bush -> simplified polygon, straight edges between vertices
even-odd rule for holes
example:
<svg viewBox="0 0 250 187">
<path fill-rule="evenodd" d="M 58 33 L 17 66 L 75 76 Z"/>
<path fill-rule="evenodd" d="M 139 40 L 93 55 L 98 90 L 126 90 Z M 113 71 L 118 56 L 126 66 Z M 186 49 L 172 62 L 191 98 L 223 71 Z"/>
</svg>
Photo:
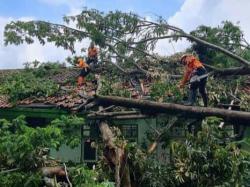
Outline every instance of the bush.
<svg viewBox="0 0 250 187">
<path fill-rule="evenodd" d="M 35 76 L 32 72 L 22 72 L 14 74 L 13 74 L 7 78 L 1 86 L 0 90 L 2 94 L 7 94 L 12 102 L 13 102 L 24 99 L 31 96 L 38 96 L 36 97 L 44 96 L 46 97 L 54 94 L 58 91 L 59 87 L 59 86 L 51 81 L 44 78 L 40 78 Z"/>
</svg>

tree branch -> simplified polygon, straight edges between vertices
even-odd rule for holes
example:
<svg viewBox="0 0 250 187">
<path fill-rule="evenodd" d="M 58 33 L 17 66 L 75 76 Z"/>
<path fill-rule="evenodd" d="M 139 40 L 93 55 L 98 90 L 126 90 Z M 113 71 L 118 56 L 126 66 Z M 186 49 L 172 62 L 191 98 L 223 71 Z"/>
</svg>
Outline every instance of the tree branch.
<svg viewBox="0 0 250 187">
<path fill-rule="evenodd" d="M 177 27 L 166 24 L 160 24 L 152 22 L 148 22 L 151 23 L 153 23 L 159 26 L 163 26 L 162 25 L 167 29 L 168 29 L 180 34 L 175 34 L 171 35 L 156 37 L 150 38 L 134 43 L 140 43 L 147 42 L 153 40 L 157 40 L 170 38 L 179 37 L 183 37 L 188 39 L 193 42 L 196 42 L 203 45 L 213 49 L 219 51 L 237 61 L 246 66 L 250 66 L 250 62 L 235 54 L 219 46 L 208 42 L 192 35 L 185 32 Z M 133 44 L 133 43 L 134 42 L 130 43 Z"/>
<path fill-rule="evenodd" d="M 73 187 L 72 184 L 69 179 L 66 165 L 67 164 L 63 163 L 66 177 L 67 181 L 69 185 L 69 187 Z"/>
<path fill-rule="evenodd" d="M 250 125 L 249 123 L 250 119 L 250 112 L 234 111 L 230 111 L 223 109 L 214 108 L 206 107 L 186 106 L 178 104 L 168 103 L 161 103 L 144 100 L 140 100 L 124 98 L 120 97 L 112 96 L 96 96 L 96 100 L 99 106 L 100 105 L 113 105 L 126 107 L 131 108 L 138 108 L 144 110 L 148 110 L 153 111 L 156 113 L 163 113 L 172 114 L 170 115 L 182 114 L 191 118 L 193 117 L 198 118 L 196 117 L 201 118 L 205 117 L 214 116 L 222 118 L 226 121 L 233 122 L 242 122 L 243 125 Z"/>
<path fill-rule="evenodd" d="M 235 54 L 221 47 L 210 43 L 204 40 L 198 38 L 192 35 L 188 34 L 187 35 L 186 33 L 182 36 L 188 38 L 189 40 L 194 41 L 201 44 L 213 49 L 217 50 L 221 52 L 235 60 L 236 60 L 242 64 L 246 66 L 249 66 L 250 64 L 250 62 Z"/>
</svg>

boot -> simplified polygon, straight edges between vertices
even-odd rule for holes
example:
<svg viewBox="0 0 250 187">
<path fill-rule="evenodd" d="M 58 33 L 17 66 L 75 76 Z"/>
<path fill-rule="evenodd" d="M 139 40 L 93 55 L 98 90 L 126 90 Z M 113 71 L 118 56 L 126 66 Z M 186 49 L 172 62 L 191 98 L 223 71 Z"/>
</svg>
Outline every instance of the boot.
<svg viewBox="0 0 250 187">
<path fill-rule="evenodd" d="M 204 107 L 207 107 L 208 105 L 208 97 L 206 93 L 202 94 L 201 94 L 203 101 Z"/>
</svg>

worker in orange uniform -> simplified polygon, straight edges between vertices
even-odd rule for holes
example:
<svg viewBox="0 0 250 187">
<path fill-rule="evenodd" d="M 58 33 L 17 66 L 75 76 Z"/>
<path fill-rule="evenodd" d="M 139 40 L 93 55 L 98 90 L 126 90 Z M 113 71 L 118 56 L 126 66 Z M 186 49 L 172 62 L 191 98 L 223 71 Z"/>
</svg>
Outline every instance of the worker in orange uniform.
<svg viewBox="0 0 250 187">
<path fill-rule="evenodd" d="M 96 48 L 94 42 L 91 42 L 89 47 L 88 50 L 88 55 L 87 64 L 91 65 L 89 64 L 94 63 L 92 64 L 96 65 L 98 61 L 98 56 L 97 58 L 98 53 L 98 49 Z"/>
<path fill-rule="evenodd" d="M 190 91 L 189 93 L 188 102 L 184 104 L 186 105 L 195 105 L 196 101 L 197 93 L 197 89 L 199 89 L 199 91 L 202 97 L 205 108 L 208 104 L 208 97 L 206 91 L 206 85 L 207 79 L 206 74 L 206 70 L 201 61 L 198 60 L 195 56 L 186 54 L 187 55 L 183 55 L 181 59 L 181 65 L 182 63 L 185 67 L 185 71 L 184 76 L 179 86 L 179 88 L 184 88 L 185 84 L 194 76 L 199 77 L 201 77 L 199 81 L 191 82 L 190 83 L 189 87 Z M 204 76 L 205 74 L 205 78 Z"/>
<path fill-rule="evenodd" d="M 83 58 L 79 58 L 78 61 L 78 67 L 82 68 L 81 69 L 78 79 L 78 85 L 79 87 L 85 84 L 85 77 L 89 74 L 90 70 L 89 66 Z"/>
</svg>

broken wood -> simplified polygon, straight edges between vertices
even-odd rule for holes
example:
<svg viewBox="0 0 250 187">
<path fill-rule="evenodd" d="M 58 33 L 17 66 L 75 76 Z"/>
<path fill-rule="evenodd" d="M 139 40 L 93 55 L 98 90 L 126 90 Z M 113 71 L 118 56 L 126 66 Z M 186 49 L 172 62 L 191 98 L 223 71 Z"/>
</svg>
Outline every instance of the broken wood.
<svg viewBox="0 0 250 187">
<path fill-rule="evenodd" d="M 249 75 L 250 73 L 250 67 L 247 67 L 244 66 L 240 67 L 236 67 L 221 69 L 214 69 L 214 75 L 219 76 L 225 76 L 240 75 Z"/>
<path fill-rule="evenodd" d="M 5 170 L 1 170 L 0 174 L 6 174 L 4 173 L 14 172 L 20 170 L 20 168 L 12 168 L 14 169 Z"/>
<path fill-rule="evenodd" d="M 84 104 L 85 111 L 86 111 L 96 106 L 97 105 L 96 102 L 92 102 L 90 103 L 89 103 L 85 105 Z"/>
<path fill-rule="evenodd" d="M 101 121 L 99 125 L 99 127 L 103 141 L 105 145 L 104 155 L 109 164 L 111 168 L 115 169 L 115 179 L 116 187 L 131 187 L 130 175 L 126 165 L 125 162 L 125 145 L 123 146 L 118 146 L 116 143 L 116 138 L 107 123 L 103 121 Z"/>
<path fill-rule="evenodd" d="M 160 103 L 151 101 L 143 100 L 139 100 L 120 97 L 114 96 L 96 96 L 96 101 L 98 105 L 113 105 L 126 107 L 131 108 L 138 108 L 145 111 L 146 110 L 156 113 L 164 113 L 172 115 L 181 114 L 188 117 L 193 118 L 202 118 L 211 116 L 215 116 L 221 118 L 222 118 L 226 121 L 231 122 L 241 122 L 245 125 L 250 125 L 250 112 L 235 111 L 231 111 L 223 109 L 213 108 L 209 107 L 187 106 L 171 103 Z"/>
<path fill-rule="evenodd" d="M 149 147 L 147 152 L 149 153 L 147 154 L 152 154 L 156 149 L 158 144 L 159 144 L 162 139 L 163 135 L 170 130 L 171 127 L 175 124 L 178 119 L 178 117 L 174 117 L 170 123 L 161 130 L 161 133 L 158 132 L 160 131 L 156 131 L 157 135 L 157 136 L 155 140 Z"/>
<path fill-rule="evenodd" d="M 58 176 L 65 177 L 66 175 L 66 174 L 63 167 L 59 166 L 55 166 L 57 167 L 44 167 L 41 169 L 42 173 L 42 175 L 46 177 L 50 177 L 50 178 L 54 176 Z"/>
<path fill-rule="evenodd" d="M 217 106 L 219 107 L 223 107 L 228 108 L 229 107 L 238 108 L 239 110 L 240 106 L 241 105 L 232 104 L 228 104 L 218 103 Z"/>
<path fill-rule="evenodd" d="M 139 114 L 139 112 L 137 111 L 124 111 L 120 112 L 100 112 L 92 114 L 89 114 L 88 117 L 96 117 L 94 116 L 106 117 L 121 116 L 131 115 L 135 114 Z"/>
<path fill-rule="evenodd" d="M 234 105 L 235 101 L 235 99 L 233 99 L 230 103 L 231 106 L 228 107 L 228 110 L 232 110 L 232 105 Z M 219 126 L 219 128 L 223 128 L 225 124 L 225 122 L 221 122 Z M 234 95 L 236 95 L 238 91 L 238 83 L 237 86 L 234 92 Z"/>
<path fill-rule="evenodd" d="M 137 114 L 138 115 L 133 115 L 117 116 L 113 116 L 109 117 L 105 116 L 97 116 L 89 117 L 89 119 L 117 119 L 121 120 L 130 119 L 143 119 L 153 117 L 149 115 Z"/>
<path fill-rule="evenodd" d="M 72 184 L 69 179 L 66 165 L 67 164 L 63 163 L 64 167 L 64 169 L 67 181 L 69 185 L 69 187 L 72 187 Z"/>
<path fill-rule="evenodd" d="M 230 103 L 230 107 L 229 105 L 228 110 L 231 110 L 232 109 L 232 105 L 233 105 L 235 101 L 233 99 Z M 223 129 L 222 128 L 224 127 L 225 123 L 224 121 L 220 123 L 219 128 Z"/>
<path fill-rule="evenodd" d="M 96 112 L 93 112 L 93 114 L 99 114 L 99 113 L 107 111 L 115 107 L 116 106 L 112 105 L 106 108 L 104 108 Z"/>
</svg>

